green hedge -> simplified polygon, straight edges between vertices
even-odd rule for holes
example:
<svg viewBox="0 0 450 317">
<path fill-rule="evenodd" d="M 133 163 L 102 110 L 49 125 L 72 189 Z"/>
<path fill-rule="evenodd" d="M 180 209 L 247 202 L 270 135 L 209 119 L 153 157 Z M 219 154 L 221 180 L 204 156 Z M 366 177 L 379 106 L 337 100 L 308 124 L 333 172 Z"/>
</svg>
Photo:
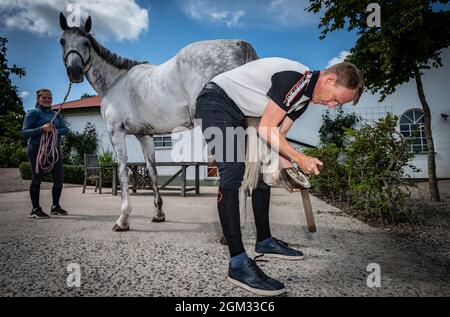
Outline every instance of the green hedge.
<svg viewBox="0 0 450 317">
<path fill-rule="evenodd" d="M 81 165 L 64 165 L 64 182 L 74 184 L 83 184 L 84 180 L 84 167 Z M 29 162 L 22 162 L 19 167 L 22 179 L 31 179 L 31 166 Z M 46 173 L 44 176 L 44 181 L 53 182 L 51 173 Z"/>
<path fill-rule="evenodd" d="M 0 143 L 0 168 L 11 167 L 18 167 L 20 163 L 27 160 L 26 152 L 26 148 L 19 144 L 13 143 Z"/>
<path fill-rule="evenodd" d="M 380 218 L 393 223 L 413 220 L 413 216 L 409 207 L 406 203 L 410 195 L 411 184 L 407 180 L 407 176 L 404 171 L 405 166 L 414 171 L 419 170 L 409 162 L 415 154 L 408 152 L 410 141 L 404 140 L 396 129 L 398 125 L 398 117 L 388 114 L 371 125 L 366 123 L 357 129 L 344 129 L 344 133 L 341 137 L 340 147 L 332 143 L 321 144 L 317 149 L 307 149 L 304 154 L 320 159 L 324 164 L 324 168 L 320 174 L 311 178 L 312 190 L 332 199 L 347 203 L 362 215 L 367 215 L 374 218 Z"/>
</svg>

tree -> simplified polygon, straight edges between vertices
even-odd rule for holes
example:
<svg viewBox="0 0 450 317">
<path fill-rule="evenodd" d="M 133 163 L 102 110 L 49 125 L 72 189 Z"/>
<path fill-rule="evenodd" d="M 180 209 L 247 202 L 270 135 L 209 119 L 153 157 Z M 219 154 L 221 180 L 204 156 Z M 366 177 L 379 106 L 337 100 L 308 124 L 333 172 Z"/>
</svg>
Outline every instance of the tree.
<svg viewBox="0 0 450 317">
<path fill-rule="evenodd" d="M 21 129 L 23 120 L 25 113 L 23 106 L 22 101 L 17 94 L 17 87 L 13 85 L 10 79 L 11 74 L 17 75 L 20 77 L 25 75 L 25 70 L 15 65 L 11 67 L 8 66 L 6 55 L 7 55 L 7 50 L 6 45 L 8 41 L 5 37 L 0 37 L 0 143 L 4 144 L 7 143 L 20 143 L 22 139 L 21 136 Z"/>
<path fill-rule="evenodd" d="M 68 131 L 70 132 L 62 137 L 62 142 L 61 147 L 64 159 L 66 164 L 80 165 L 84 165 L 84 154 L 87 153 L 88 154 L 97 153 L 97 149 L 99 141 L 99 137 L 95 127 L 91 122 L 87 122 L 84 128 L 83 133 Z"/>
<path fill-rule="evenodd" d="M 91 95 L 85 92 L 85 93 L 82 94 L 80 98 L 81 99 L 85 99 L 96 96 L 97 95 Z"/>
<path fill-rule="evenodd" d="M 319 25 L 321 29 L 321 39 L 325 38 L 328 33 L 340 29 L 357 30 L 358 40 L 346 60 L 358 66 L 364 74 L 367 88 L 373 93 L 381 93 L 380 102 L 396 91 L 396 87 L 415 79 L 418 94 L 424 113 L 424 130 L 427 142 L 428 154 L 428 165 L 430 196 L 433 201 L 440 201 L 436 175 L 435 150 L 432 136 L 430 107 L 427 101 L 422 82 L 422 71 L 432 67 L 437 68 L 442 66 L 440 55 L 441 50 L 450 46 L 450 11 L 436 10 L 436 4 L 448 4 L 450 0 L 417 0 L 401 1 L 383 0 L 377 1 L 381 8 L 381 27 L 368 27 L 367 18 L 369 14 L 366 10 L 371 0 L 310 0 L 308 11 L 316 13 L 325 10 Z"/>
<path fill-rule="evenodd" d="M 343 148 L 343 142 L 346 129 L 351 129 L 361 120 L 355 113 L 349 114 L 345 114 L 343 110 L 339 108 L 336 118 L 332 119 L 328 110 L 322 117 L 323 124 L 319 130 L 319 138 L 321 144 L 334 144 L 339 148 Z"/>
</svg>

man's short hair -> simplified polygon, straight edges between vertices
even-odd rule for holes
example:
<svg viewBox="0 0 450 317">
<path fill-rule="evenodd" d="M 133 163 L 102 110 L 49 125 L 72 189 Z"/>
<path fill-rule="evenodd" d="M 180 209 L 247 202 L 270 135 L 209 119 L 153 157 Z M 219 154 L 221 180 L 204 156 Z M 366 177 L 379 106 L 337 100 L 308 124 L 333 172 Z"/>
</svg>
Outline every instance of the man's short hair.
<svg viewBox="0 0 450 317">
<path fill-rule="evenodd" d="M 353 104 L 356 105 L 360 98 L 364 88 L 364 78 L 362 73 L 354 64 L 347 62 L 341 62 L 330 67 L 325 70 L 325 74 L 336 74 L 337 78 L 336 83 L 345 87 L 354 90 L 358 90 L 353 100 Z"/>
</svg>

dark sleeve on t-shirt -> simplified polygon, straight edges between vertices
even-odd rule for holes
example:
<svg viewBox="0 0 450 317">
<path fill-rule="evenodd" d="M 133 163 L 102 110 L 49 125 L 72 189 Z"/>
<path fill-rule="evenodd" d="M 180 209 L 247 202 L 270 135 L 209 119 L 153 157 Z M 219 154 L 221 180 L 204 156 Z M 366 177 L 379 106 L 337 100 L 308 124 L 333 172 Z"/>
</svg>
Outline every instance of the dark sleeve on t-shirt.
<svg viewBox="0 0 450 317">
<path fill-rule="evenodd" d="M 288 117 L 293 121 L 295 121 L 297 119 L 305 112 L 309 105 L 309 102 L 307 102 L 303 107 L 298 110 L 287 114 Z"/>
<path fill-rule="evenodd" d="M 286 105 L 285 102 L 286 97 L 293 87 L 300 81 L 303 76 L 300 72 L 292 71 L 283 71 L 274 74 L 271 79 L 272 84 L 269 90 L 266 95 L 285 111 L 287 112 L 289 108 L 289 105 Z"/>
</svg>

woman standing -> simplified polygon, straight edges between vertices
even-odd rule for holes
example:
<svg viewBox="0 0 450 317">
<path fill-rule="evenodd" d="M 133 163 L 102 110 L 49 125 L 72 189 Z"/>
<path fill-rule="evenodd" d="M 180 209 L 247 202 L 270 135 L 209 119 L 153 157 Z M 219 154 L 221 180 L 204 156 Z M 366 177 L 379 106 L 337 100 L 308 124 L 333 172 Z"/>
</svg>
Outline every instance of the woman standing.
<svg viewBox="0 0 450 317">
<path fill-rule="evenodd" d="M 32 179 L 30 187 L 30 194 L 32 205 L 32 210 L 29 218 L 33 218 L 40 219 L 49 217 L 42 209 L 39 204 L 40 186 L 44 175 L 43 171 L 36 172 L 36 167 L 41 137 L 45 133 L 51 133 L 55 128 L 58 133 L 58 141 L 57 139 L 58 150 L 60 154 L 51 171 L 53 178 L 53 184 L 52 193 L 53 203 L 51 209 L 51 215 L 66 215 L 68 214 L 59 204 L 60 197 L 62 192 L 64 178 L 63 159 L 60 149 L 60 136 L 68 133 L 68 129 L 62 117 L 58 114 L 53 123 L 50 123 L 56 113 L 51 110 L 52 102 L 52 92 L 48 89 L 38 89 L 36 97 L 36 108 L 28 112 L 25 117 L 23 124 L 22 131 L 23 136 L 28 139 L 27 154 L 29 160 L 31 164 Z"/>
</svg>

